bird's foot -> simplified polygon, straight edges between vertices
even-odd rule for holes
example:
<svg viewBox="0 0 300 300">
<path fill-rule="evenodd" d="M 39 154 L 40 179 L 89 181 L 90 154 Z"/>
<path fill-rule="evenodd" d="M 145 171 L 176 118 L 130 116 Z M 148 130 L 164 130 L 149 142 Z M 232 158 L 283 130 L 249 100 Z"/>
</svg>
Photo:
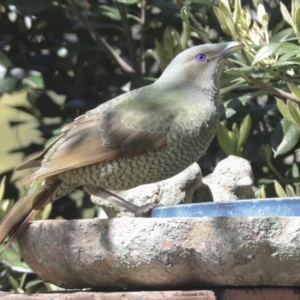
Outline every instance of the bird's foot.
<svg viewBox="0 0 300 300">
<path fill-rule="evenodd" d="M 111 192 L 101 188 L 92 186 L 84 185 L 85 189 L 91 194 L 102 198 L 121 207 L 139 217 L 149 217 L 150 215 L 150 211 L 155 207 L 160 206 L 160 204 L 158 203 L 153 203 L 144 205 L 140 207 L 133 204 L 118 196 Z"/>
<path fill-rule="evenodd" d="M 136 212 L 134 212 L 135 216 L 138 217 L 150 217 L 151 213 L 151 211 L 153 208 L 161 206 L 161 204 L 159 203 L 150 203 L 152 204 L 147 204 L 140 207 L 136 207 Z"/>
</svg>

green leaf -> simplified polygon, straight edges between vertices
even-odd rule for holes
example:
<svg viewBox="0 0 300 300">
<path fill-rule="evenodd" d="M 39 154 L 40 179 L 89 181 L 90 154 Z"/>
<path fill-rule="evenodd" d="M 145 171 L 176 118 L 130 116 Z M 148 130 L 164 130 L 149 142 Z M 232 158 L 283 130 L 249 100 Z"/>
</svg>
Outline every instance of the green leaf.
<svg viewBox="0 0 300 300">
<path fill-rule="evenodd" d="M 282 154 L 286 153 L 294 147 L 298 141 L 300 137 L 300 127 L 292 123 L 286 119 L 283 119 L 281 122 L 283 133 L 283 139 L 279 145 L 278 146 L 274 154 L 275 157 Z"/>
<path fill-rule="evenodd" d="M 293 32 L 293 28 L 288 28 L 283 30 L 282 30 L 273 35 L 270 40 L 270 43 L 277 42 L 282 42 L 284 41 L 291 36 Z"/>
<path fill-rule="evenodd" d="M 270 43 L 270 44 L 263 46 L 257 53 L 252 62 L 252 66 L 253 65 L 262 60 L 266 58 L 271 55 L 275 54 L 279 49 L 281 47 L 281 43 Z"/>
<path fill-rule="evenodd" d="M 22 81 L 23 84 L 30 86 L 33 88 L 39 89 L 43 89 L 45 87 L 43 77 L 41 76 L 29 76 L 31 77 L 24 78 Z"/>
<path fill-rule="evenodd" d="M 292 93 L 300 100 L 300 89 L 299 87 L 294 85 L 290 83 L 287 83 Z"/>
<path fill-rule="evenodd" d="M 282 198 L 287 197 L 287 196 L 283 188 L 278 181 L 274 180 L 274 185 L 275 191 L 278 197 Z"/>
<path fill-rule="evenodd" d="M 283 16 L 284 20 L 288 23 L 293 27 L 294 23 L 293 25 L 293 21 L 292 18 L 285 5 L 281 2 L 280 3 L 280 9 Z"/>
<path fill-rule="evenodd" d="M 260 147 L 259 151 L 262 157 L 264 158 L 268 165 L 272 165 L 272 151 L 270 145 L 266 144 L 264 144 Z"/>
<path fill-rule="evenodd" d="M 287 196 L 290 197 L 296 197 L 295 191 L 294 190 L 292 186 L 290 185 L 286 185 L 285 189 L 286 191 Z"/>
<path fill-rule="evenodd" d="M 232 16 L 229 5 L 229 3 L 226 3 L 226 4 L 221 1 L 219 1 L 219 8 L 221 12 L 222 12 L 224 16 L 224 20 L 225 22 L 224 24 L 220 24 L 221 26 L 223 25 L 227 27 L 230 33 L 230 35 L 235 35 L 235 26 L 233 21 Z"/>
<path fill-rule="evenodd" d="M 240 21 L 242 13 L 241 0 L 235 0 L 234 3 L 234 7 L 233 18 L 234 24 L 238 24 Z"/>
<path fill-rule="evenodd" d="M 295 184 L 296 194 L 298 196 L 300 196 L 300 183 L 295 183 L 294 186 Z"/>
<path fill-rule="evenodd" d="M 298 6 L 296 10 L 294 17 L 293 15 L 295 22 L 295 27 L 299 33 L 300 27 L 300 6 Z"/>
<path fill-rule="evenodd" d="M 218 142 L 223 151 L 228 155 L 234 154 L 234 145 L 231 138 L 230 133 L 227 128 L 223 122 L 221 122 L 218 124 L 217 135 Z"/>
<path fill-rule="evenodd" d="M 238 145 L 238 149 L 240 150 L 243 146 L 245 143 L 249 135 L 251 127 L 251 118 L 248 114 L 243 120 L 241 124 L 239 132 Z"/>
<path fill-rule="evenodd" d="M 189 25 L 190 25 L 190 24 L 189 20 L 186 6 L 184 6 L 184 8 L 183 6 L 181 10 L 180 14 L 181 12 L 181 17 L 184 22 Z"/>
<path fill-rule="evenodd" d="M 3 199 L 4 195 L 5 187 L 5 183 L 6 177 L 4 176 L 1 181 L 0 186 L 0 201 Z"/>
<path fill-rule="evenodd" d="M 263 185 L 261 186 L 260 187 L 257 193 L 257 198 L 259 199 L 266 198 L 265 186 Z"/>
<path fill-rule="evenodd" d="M 252 73 L 260 69 L 256 66 L 245 66 L 247 67 L 235 68 L 231 68 L 225 71 L 225 73 L 235 75 L 242 75 Z"/>
<path fill-rule="evenodd" d="M 213 7 L 215 14 L 221 27 L 221 28 L 226 34 L 231 35 L 231 31 L 229 27 L 228 25 L 227 27 L 227 23 L 225 14 L 217 7 Z"/>
<path fill-rule="evenodd" d="M 300 124 L 300 115 L 299 106 L 295 103 L 289 100 L 287 102 L 287 106 L 290 112 L 290 113 L 298 126 L 299 128 Z"/>
<path fill-rule="evenodd" d="M 299 62 L 289 61 L 278 61 L 270 66 L 273 68 L 276 67 L 280 68 L 281 67 L 285 67 L 300 65 L 300 63 Z"/>
<path fill-rule="evenodd" d="M 0 65 L 6 68 L 9 68 L 13 66 L 13 65 L 4 52 L 0 49 Z"/>
<path fill-rule="evenodd" d="M 297 122 L 294 119 L 289 109 L 285 103 L 283 103 L 285 102 L 281 100 L 277 98 L 276 97 L 277 105 L 277 106 L 279 110 L 285 119 L 286 119 L 297 126 L 298 126 Z"/>
<path fill-rule="evenodd" d="M 236 123 L 234 123 L 232 127 L 233 130 L 231 135 L 232 141 L 232 142 L 234 149 L 233 155 L 235 155 L 239 156 L 240 154 L 240 150 L 238 146 L 239 136 L 239 131 L 238 127 Z"/>
</svg>

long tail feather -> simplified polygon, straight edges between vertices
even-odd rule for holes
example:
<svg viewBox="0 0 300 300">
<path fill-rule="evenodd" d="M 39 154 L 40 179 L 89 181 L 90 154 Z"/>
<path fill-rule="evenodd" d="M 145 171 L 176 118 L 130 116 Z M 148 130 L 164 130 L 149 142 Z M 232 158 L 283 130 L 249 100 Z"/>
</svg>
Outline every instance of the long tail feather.
<svg viewBox="0 0 300 300">
<path fill-rule="evenodd" d="M 19 199 L 18 201 L 8 213 L 0 222 L 0 245 L 9 235 L 9 239 L 3 249 L 1 250 L 0 255 L 9 247 L 12 242 L 20 233 L 39 210 L 49 203 L 49 199 L 55 192 L 60 185 L 61 181 L 57 179 L 50 187 L 33 194 L 29 194 Z"/>
</svg>

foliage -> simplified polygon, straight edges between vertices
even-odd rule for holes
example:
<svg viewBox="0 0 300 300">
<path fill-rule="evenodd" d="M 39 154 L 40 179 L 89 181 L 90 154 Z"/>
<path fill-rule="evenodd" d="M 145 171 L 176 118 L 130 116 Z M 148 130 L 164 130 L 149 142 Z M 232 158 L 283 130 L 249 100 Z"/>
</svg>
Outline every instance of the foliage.
<svg viewBox="0 0 300 300">
<path fill-rule="evenodd" d="M 245 49 L 229 60 L 226 71 L 221 80 L 220 123 L 217 136 L 200 162 L 204 175 L 211 173 L 218 161 L 231 154 L 242 156 L 251 162 L 255 178 L 255 186 L 258 197 L 266 197 L 290 195 L 299 195 L 299 156 L 300 116 L 299 112 L 300 94 L 299 80 L 300 66 L 299 44 L 300 40 L 300 7 L 297 1 L 280 3 L 276 1 L 219 0 L 215 7 L 210 0 L 190 0 L 185 3 L 180 0 L 123 0 L 118 2 L 111 0 L 96 1 L 70 0 L 55 1 L 45 0 L 7 0 L 0 3 L 0 93 L 4 95 L 0 99 L 0 126 L 5 137 L 0 151 L 1 159 L 0 178 L 6 177 L 6 185 L 3 180 L 0 189 L 0 218 L 11 207 L 14 201 L 9 199 L 16 199 L 26 190 L 20 181 L 28 172 L 14 172 L 14 167 L 27 157 L 43 149 L 59 132 L 62 127 L 82 113 L 124 92 L 153 82 L 176 54 L 194 44 L 235 40 L 245 44 Z M 40 281 L 21 260 L 16 245 L 5 254 L 0 265 L 0 289 L 22 291 L 50 290 L 54 288 Z M 89 201 L 86 194 L 79 190 L 64 198 L 42 212 L 39 218 L 79 218 L 96 216 L 97 211 Z"/>
</svg>

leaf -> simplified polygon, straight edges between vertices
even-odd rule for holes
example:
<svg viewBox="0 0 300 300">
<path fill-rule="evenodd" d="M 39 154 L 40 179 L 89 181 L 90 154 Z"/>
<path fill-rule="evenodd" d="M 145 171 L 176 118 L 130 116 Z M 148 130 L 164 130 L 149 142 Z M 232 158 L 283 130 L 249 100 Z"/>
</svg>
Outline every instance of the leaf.
<svg viewBox="0 0 300 300">
<path fill-rule="evenodd" d="M 263 46 L 257 53 L 252 62 L 252 66 L 253 65 L 269 56 L 274 54 L 278 51 L 281 46 L 281 43 L 270 43 L 270 44 Z"/>
<path fill-rule="evenodd" d="M 6 177 L 4 176 L 1 181 L 0 186 L 0 201 L 3 199 L 4 195 L 5 187 L 5 183 Z"/>
<path fill-rule="evenodd" d="M 283 16 L 284 20 L 288 23 L 293 27 L 294 23 L 293 25 L 293 21 L 292 18 L 285 5 L 281 2 L 280 3 L 280 9 Z"/>
<path fill-rule="evenodd" d="M 234 24 L 238 24 L 241 20 L 242 9 L 241 4 L 241 0 L 235 0 L 234 3 L 234 7 L 233 18 Z"/>
<path fill-rule="evenodd" d="M 230 35 L 235 35 L 235 28 L 230 9 L 229 4 L 224 4 L 223 1 L 219 1 L 219 6 L 220 10 L 224 15 L 225 20 L 225 24 L 222 24 L 227 27 L 230 33 Z"/>
<path fill-rule="evenodd" d="M 293 28 L 289 28 L 282 30 L 273 35 L 270 40 L 270 43 L 277 42 L 282 42 L 284 41 L 293 34 Z"/>
<path fill-rule="evenodd" d="M 299 87 L 294 85 L 290 83 L 287 83 L 292 93 L 300 100 L 300 89 Z"/>
<path fill-rule="evenodd" d="M 277 105 L 277 106 L 279 110 L 285 119 L 286 119 L 297 126 L 298 125 L 296 121 L 294 119 L 291 113 L 290 112 L 289 108 L 287 106 L 284 102 L 284 101 L 277 98 L 276 97 Z"/>
<path fill-rule="evenodd" d="M 287 197 L 287 196 L 283 188 L 278 181 L 274 180 L 274 188 L 276 193 L 278 197 L 282 198 Z"/>
<path fill-rule="evenodd" d="M 13 66 L 13 65 L 4 52 L 0 49 L 0 65 L 6 68 L 14 67 Z"/>
<path fill-rule="evenodd" d="M 285 67 L 300 65 L 300 63 L 292 61 L 278 61 L 270 66 L 273 68 L 276 67 L 280 68 L 281 67 Z"/>
<path fill-rule="evenodd" d="M 221 122 L 218 124 L 217 135 L 218 142 L 223 151 L 228 155 L 230 155 L 234 153 L 234 146 L 231 138 L 230 133 L 227 128 L 223 122 Z"/>
<path fill-rule="evenodd" d="M 235 122 L 232 127 L 233 130 L 231 135 L 233 147 L 234 147 L 234 152 L 231 154 L 239 156 L 240 154 L 240 149 L 238 147 L 239 134 L 239 130 L 237 125 Z"/>
<path fill-rule="evenodd" d="M 190 24 L 189 20 L 186 6 L 183 6 L 180 13 L 181 13 L 181 17 L 184 22 L 189 25 L 190 25 Z"/>
<path fill-rule="evenodd" d="M 299 106 L 295 103 L 289 100 L 287 102 L 287 106 L 290 112 L 290 113 L 298 126 L 299 128 L 300 124 L 300 115 Z"/>
<path fill-rule="evenodd" d="M 292 186 L 290 185 L 286 185 L 285 189 L 286 191 L 287 196 L 290 197 L 295 197 L 296 195 L 294 190 Z"/>
<path fill-rule="evenodd" d="M 226 17 L 224 13 L 217 7 L 213 7 L 214 11 L 215 14 L 222 29 L 226 34 L 231 35 L 231 31 L 229 27 L 227 26 Z"/>
<path fill-rule="evenodd" d="M 300 127 L 290 122 L 286 119 L 284 118 L 281 122 L 283 133 L 283 139 L 279 145 L 278 146 L 274 154 L 275 157 L 282 154 L 286 153 L 294 147 L 298 141 L 300 137 Z"/>
<path fill-rule="evenodd" d="M 231 68 L 225 71 L 225 73 L 235 75 L 242 75 L 252 73 L 260 69 L 256 66 L 245 66 L 247 67 L 235 68 Z"/>
<path fill-rule="evenodd" d="M 22 80 L 23 84 L 30 86 L 33 88 L 42 89 L 45 87 L 44 82 L 42 76 L 32 76 L 25 78 Z"/>
<path fill-rule="evenodd" d="M 299 33 L 300 27 L 300 6 L 298 7 L 297 8 L 295 14 L 293 17 L 294 19 L 295 27 Z"/>
<path fill-rule="evenodd" d="M 263 185 L 261 186 L 260 187 L 257 193 L 257 198 L 259 199 L 266 198 L 265 186 Z"/>
<path fill-rule="evenodd" d="M 248 114 L 243 120 L 241 124 L 239 132 L 238 145 L 238 149 L 240 150 L 241 148 L 245 143 L 249 135 L 251 127 L 251 118 Z"/>
<path fill-rule="evenodd" d="M 272 155 L 272 151 L 269 145 L 268 144 L 264 144 L 260 147 L 259 151 L 262 157 L 264 158 L 268 165 L 272 165 L 272 160 L 271 162 Z"/>
</svg>

